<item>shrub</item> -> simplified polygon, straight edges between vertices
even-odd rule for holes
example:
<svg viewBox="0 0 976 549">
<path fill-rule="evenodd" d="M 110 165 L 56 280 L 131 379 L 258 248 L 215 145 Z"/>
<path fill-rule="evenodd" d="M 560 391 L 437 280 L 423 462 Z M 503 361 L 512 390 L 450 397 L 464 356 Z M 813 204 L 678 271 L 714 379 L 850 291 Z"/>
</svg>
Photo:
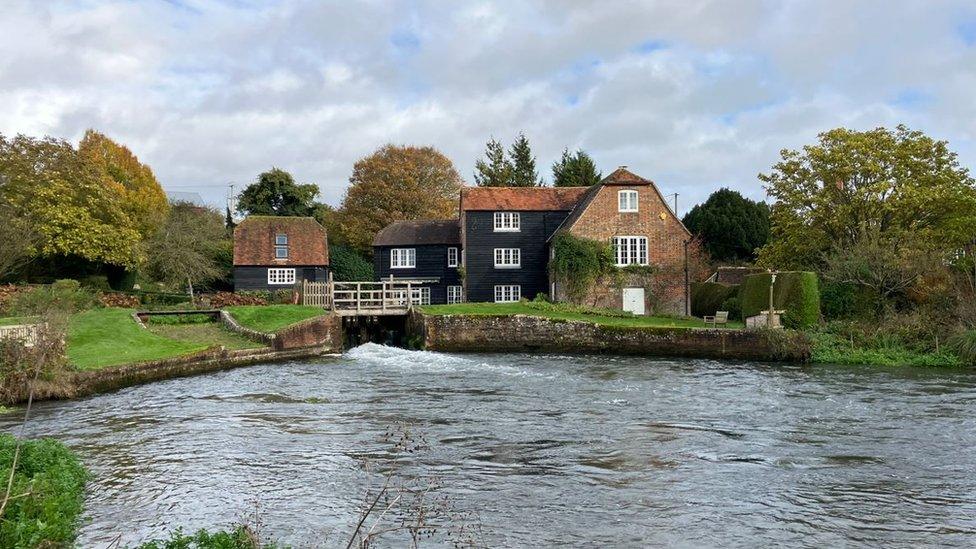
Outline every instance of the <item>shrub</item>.
<svg viewBox="0 0 976 549">
<path fill-rule="evenodd" d="M 723 301 L 719 310 L 727 311 L 729 314 L 729 319 L 736 320 L 742 320 L 741 302 L 737 296 L 732 296 Z"/>
<path fill-rule="evenodd" d="M 948 348 L 963 362 L 969 365 L 976 365 L 976 330 L 970 329 L 962 332 L 952 337 L 948 342 Z"/>
<path fill-rule="evenodd" d="M 879 296 L 869 288 L 860 286 L 850 283 L 827 281 L 820 286 L 821 311 L 825 319 L 829 320 L 852 319 L 863 319 L 872 318 L 876 316 L 881 307 L 881 301 Z"/>
<path fill-rule="evenodd" d="M 347 246 L 339 244 L 329 244 L 329 255 L 330 267 L 334 281 L 372 281 L 374 278 L 374 265 L 364 257 L 351 248 Z"/>
<path fill-rule="evenodd" d="M 83 505 L 84 489 L 87 473 L 78 458 L 61 443 L 48 439 L 22 441 L 13 480 L 11 495 L 19 497 L 9 499 L 0 524 L 0 547 L 55 547 L 70 546 L 75 537 L 78 520 Z M 15 455 L 17 443 L 13 435 L 1 434 L 0 439 L 0 478 L 4 479 L 4 489 Z"/>
<path fill-rule="evenodd" d="M 818 324 L 820 316 L 820 300 L 817 275 L 811 272 L 792 271 L 777 273 L 773 296 L 773 301 L 775 309 L 786 309 L 782 323 L 788 328 L 805 328 Z M 740 288 L 739 296 L 743 318 L 759 315 L 761 311 L 768 309 L 769 299 L 770 273 L 760 273 L 746 276 Z"/>
<path fill-rule="evenodd" d="M 14 297 L 11 308 L 15 313 L 23 316 L 42 315 L 52 311 L 60 311 L 66 313 L 71 313 L 89 309 L 97 305 L 96 294 L 81 288 L 79 282 L 71 279 L 57 280 L 50 285 L 33 287 L 28 291 L 19 293 Z"/>
<path fill-rule="evenodd" d="M 708 282 L 694 283 L 691 288 L 691 311 L 693 316 L 702 317 L 708 315 L 713 315 L 719 310 L 726 310 L 723 305 L 729 298 L 736 297 L 738 293 L 738 286 Z"/>
<path fill-rule="evenodd" d="M 111 287 L 107 276 L 103 275 L 90 275 L 83 277 L 80 281 L 80 286 L 87 289 L 95 291 L 111 291 Z"/>
<path fill-rule="evenodd" d="M 168 539 L 152 540 L 141 545 L 136 549 L 273 549 L 279 546 L 272 543 L 262 544 L 254 533 L 245 526 L 240 526 L 230 531 L 216 531 L 212 532 L 202 529 L 191 535 L 186 535 L 179 529 L 171 533 Z"/>
<path fill-rule="evenodd" d="M 231 306 L 254 305 L 267 305 L 267 300 L 261 297 L 245 293 L 220 292 L 201 297 L 201 302 L 208 303 L 211 308 L 220 309 Z"/>
<path fill-rule="evenodd" d="M 607 244 L 593 240 L 576 237 L 567 233 L 559 233 L 553 241 L 553 256 L 549 265 L 549 270 L 557 281 L 565 288 L 567 296 L 573 301 L 579 302 L 585 297 L 593 283 L 601 276 L 613 272 L 615 268 L 612 248 Z"/>
<path fill-rule="evenodd" d="M 59 397 L 70 396 L 71 387 L 62 383 L 66 374 L 67 362 L 65 355 L 65 338 L 67 319 L 65 315 L 49 313 L 39 322 L 33 336 L 32 345 L 28 346 L 23 338 L 9 337 L 0 340 L 0 403 L 7 404 L 27 400 L 32 390 L 36 396 L 50 396 Z"/>
<path fill-rule="evenodd" d="M 140 304 L 140 299 L 138 296 L 121 293 L 103 293 L 98 297 L 100 304 L 104 307 L 127 308 L 138 308 Z"/>
</svg>

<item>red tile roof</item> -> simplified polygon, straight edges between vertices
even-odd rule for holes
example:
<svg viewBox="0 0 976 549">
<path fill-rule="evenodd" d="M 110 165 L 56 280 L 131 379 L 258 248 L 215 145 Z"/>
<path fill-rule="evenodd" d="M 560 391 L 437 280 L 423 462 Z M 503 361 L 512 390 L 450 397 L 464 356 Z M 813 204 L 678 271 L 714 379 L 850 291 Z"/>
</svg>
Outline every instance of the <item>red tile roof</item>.
<svg viewBox="0 0 976 549">
<path fill-rule="evenodd" d="M 234 230 L 234 265 L 269 266 L 325 266 L 329 264 L 329 258 L 326 229 L 313 218 L 305 217 L 250 216 L 241 222 Z M 288 258 L 284 260 L 276 259 L 274 254 L 275 238 L 277 234 L 286 234 L 288 238 Z"/>
<path fill-rule="evenodd" d="M 462 189 L 461 196 L 461 209 L 465 211 L 477 210 L 488 211 L 567 211 L 572 210 L 579 200 L 586 192 L 589 187 L 467 187 Z"/>
<path fill-rule="evenodd" d="M 653 183 L 649 180 L 645 179 L 631 172 L 624 167 L 620 167 L 602 180 L 600 183 L 604 185 L 649 185 Z"/>
</svg>

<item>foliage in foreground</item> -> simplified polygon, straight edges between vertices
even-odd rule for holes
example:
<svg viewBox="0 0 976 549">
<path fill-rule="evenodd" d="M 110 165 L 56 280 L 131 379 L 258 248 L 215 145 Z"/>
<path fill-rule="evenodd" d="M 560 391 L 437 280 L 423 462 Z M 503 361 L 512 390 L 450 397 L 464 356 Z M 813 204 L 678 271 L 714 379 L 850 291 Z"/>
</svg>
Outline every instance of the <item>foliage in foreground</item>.
<svg viewBox="0 0 976 549">
<path fill-rule="evenodd" d="M 67 546 L 74 540 L 78 518 L 82 510 L 85 482 L 88 474 L 76 456 L 61 443 L 48 439 L 22 441 L 9 498 L 0 521 L 0 547 L 18 548 Z M 16 449 L 16 440 L 12 435 L 0 434 L 0 476 L 5 484 L 9 476 Z"/>
<path fill-rule="evenodd" d="M 142 544 L 136 549 L 279 549 L 284 547 L 273 543 L 262 543 L 252 531 L 244 525 L 231 530 L 210 531 L 202 529 L 193 534 L 184 534 L 182 530 L 178 529 L 172 532 L 168 538 L 153 540 Z"/>
<path fill-rule="evenodd" d="M 7 337 L 0 341 L 0 403 L 13 403 L 27 400 L 32 391 L 37 396 L 52 396 L 59 397 L 70 396 L 71 389 L 69 384 L 65 383 L 67 368 L 65 357 L 65 328 L 66 320 L 63 315 L 49 314 L 39 319 L 32 319 L 37 325 L 33 338 L 33 344 L 28 346 L 22 337 Z"/>
</svg>

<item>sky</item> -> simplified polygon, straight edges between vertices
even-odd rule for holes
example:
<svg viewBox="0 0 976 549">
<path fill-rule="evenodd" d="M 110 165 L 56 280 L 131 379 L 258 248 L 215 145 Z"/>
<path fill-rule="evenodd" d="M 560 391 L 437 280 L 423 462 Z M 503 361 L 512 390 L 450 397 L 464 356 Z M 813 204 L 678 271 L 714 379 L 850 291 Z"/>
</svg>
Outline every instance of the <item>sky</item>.
<svg viewBox="0 0 976 549">
<path fill-rule="evenodd" d="M 551 182 L 551 165 L 565 148 L 587 150 L 605 175 L 621 165 L 657 183 L 664 194 L 678 193 L 679 214 L 724 186 L 759 200 L 766 196 L 756 174 L 769 171 L 783 149 L 813 143 L 818 133 L 838 126 L 865 129 L 902 123 L 949 142 L 965 167 L 976 168 L 976 1 L 751 1 L 747 0 L 442 2 L 185 0 L 155 1 L 74 1 L 0 0 L 0 133 L 57 136 L 77 142 L 87 128 L 95 128 L 128 146 L 152 168 L 166 190 L 199 193 L 211 204 L 223 208 L 230 183 L 239 190 L 273 165 L 292 172 L 298 182 L 319 184 L 322 200 L 336 206 L 341 200 L 355 161 L 387 143 L 433 146 L 447 155 L 470 185 L 474 165 L 491 136 L 508 146 L 520 131 L 530 139 L 540 173 Z"/>
</svg>

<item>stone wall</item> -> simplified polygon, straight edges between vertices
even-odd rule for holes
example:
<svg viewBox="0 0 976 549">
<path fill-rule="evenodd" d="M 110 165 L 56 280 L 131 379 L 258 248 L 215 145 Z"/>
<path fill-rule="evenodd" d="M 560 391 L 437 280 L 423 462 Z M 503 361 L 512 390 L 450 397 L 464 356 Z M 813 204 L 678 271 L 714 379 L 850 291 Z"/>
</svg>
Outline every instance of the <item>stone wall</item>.
<svg viewBox="0 0 976 549">
<path fill-rule="evenodd" d="M 290 326 L 273 334 L 262 333 L 242 326 L 226 311 L 221 311 L 221 320 L 228 329 L 279 351 L 314 346 L 324 346 L 337 351 L 341 350 L 343 346 L 343 339 L 341 318 L 334 314 L 315 318 Z"/>
<path fill-rule="evenodd" d="M 589 354 L 608 354 L 735 359 L 804 361 L 809 360 L 809 349 L 802 334 L 787 332 L 772 337 L 764 331 L 746 330 L 672 328 L 633 328 L 600 326 L 585 322 L 556 320 L 522 315 L 502 316 L 480 315 L 427 315 L 415 312 L 409 326 L 420 336 L 427 350 L 453 352 L 517 352 L 532 351 Z"/>
</svg>

